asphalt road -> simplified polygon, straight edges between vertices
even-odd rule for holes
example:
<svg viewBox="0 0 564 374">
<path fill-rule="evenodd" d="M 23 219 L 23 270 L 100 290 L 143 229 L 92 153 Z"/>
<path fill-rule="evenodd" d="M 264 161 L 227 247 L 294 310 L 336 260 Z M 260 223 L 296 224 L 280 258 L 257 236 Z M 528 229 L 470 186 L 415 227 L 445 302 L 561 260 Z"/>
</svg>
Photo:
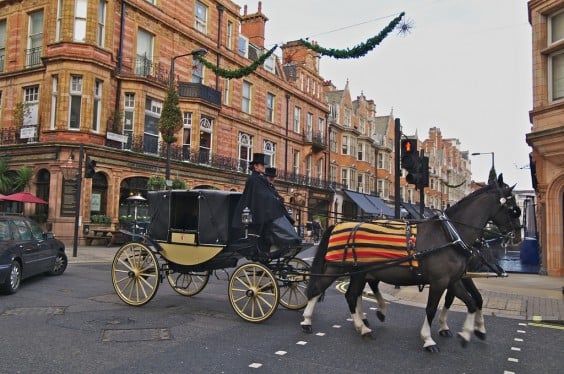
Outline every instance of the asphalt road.
<svg viewBox="0 0 564 374">
<path fill-rule="evenodd" d="M 390 304 L 387 321 L 380 323 L 370 309 L 375 305 L 366 300 L 365 304 L 374 332 L 374 339 L 361 339 L 353 329 L 343 295 L 333 288 L 329 290 L 323 303 L 318 304 L 314 317 L 314 334 L 304 334 L 299 327 L 301 312 L 279 308 L 272 318 L 259 324 L 248 323 L 236 316 L 227 300 L 227 273 L 219 272 L 199 295 L 189 298 L 176 294 L 165 281 L 152 301 L 141 307 L 127 306 L 116 296 L 111 283 L 109 264 L 71 264 L 65 274 L 59 277 L 37 277 L 24 282 L 17 294 L 0 297 L 0 334 L 1 373 L 307 373 L 391 373 L 406 372 L 429 373 L 560 373 L 564 363 L 564 326 L 533 326 L 526 321 L 486 316 L 487 341 L 472 340 L 466 348 L 462 348 L 456 338 L 440 338 L 436 332 L 437 322 L 433 328 L 434 337 L 442 351 L 436 355 L 423 351 L 419 332 L 424 316 L 424 309 L 398 304 Z M 461 326 L 465 314 L 452 312 L 449 320 L 451 328 L 456 332 Z"/>
</svg>

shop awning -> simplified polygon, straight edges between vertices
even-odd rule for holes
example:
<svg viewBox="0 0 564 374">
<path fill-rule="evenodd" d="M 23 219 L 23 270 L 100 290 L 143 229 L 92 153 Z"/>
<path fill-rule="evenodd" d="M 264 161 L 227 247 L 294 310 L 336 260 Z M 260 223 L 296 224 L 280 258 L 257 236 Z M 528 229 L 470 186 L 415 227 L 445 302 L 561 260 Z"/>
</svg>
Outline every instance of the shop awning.
<svg viewBox="0 0 564 374">
<path fill-rule="evenodd" d="M 424 213 L 423 217 L 421 217 L 420 212 L 420 207 L 418 204 L 414 204 L 406 203 L 402 202 L 401 205 L 411 216 L 414 219 L 428 218 L 433 216 L 433 211 L 426 207 L 424 207 Z"/>
<path fill-rule="evenodd" d="M 388 206 L 379 198 L 375 196 L 360 193 L 348 190 L 344 190 L 344 192 L 366 215 L 383 216 L 394 217 L 394 210 Z"/>
</svg>

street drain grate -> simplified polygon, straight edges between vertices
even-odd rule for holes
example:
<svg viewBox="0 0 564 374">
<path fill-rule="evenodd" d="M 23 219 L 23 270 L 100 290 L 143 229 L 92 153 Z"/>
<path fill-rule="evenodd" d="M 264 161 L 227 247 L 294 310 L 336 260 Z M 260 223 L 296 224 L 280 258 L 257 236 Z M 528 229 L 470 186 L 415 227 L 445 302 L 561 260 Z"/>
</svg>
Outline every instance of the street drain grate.
<svg viewBox="0 0 564 374">
<path fill-rule="evenodd" d="M 167 328 L 147 328 L 143 329 L 112 329 L 104 330 L 102 336 L 102 342 L 123 342 L 146 341 L 168 340 L 172 339 L 171 331 Z"/>
<path fill-rule="evenodd" d="M 17 308 L 9 309 L 3 312 L 1 316 L 30 316 L 51 315 L 59 315 L 64 314 L 66 307 L 31 307 L 27 308 L 23 307 L 21 308 Z"/>
</svg>

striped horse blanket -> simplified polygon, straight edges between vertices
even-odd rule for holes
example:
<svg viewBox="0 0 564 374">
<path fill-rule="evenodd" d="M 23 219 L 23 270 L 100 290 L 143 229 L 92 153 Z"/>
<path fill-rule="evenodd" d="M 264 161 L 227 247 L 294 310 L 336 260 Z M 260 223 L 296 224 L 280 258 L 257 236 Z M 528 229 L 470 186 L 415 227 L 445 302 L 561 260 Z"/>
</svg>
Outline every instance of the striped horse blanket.
<svg viewBox="0 0 564 374">
<path fill-rule="evenodd" d="M 332 263 L 339 262 L 348 264 L 353 263 L 376 263 L 399 259 L 414 254 L 417 226 L 400 220 L 377 220 L 369 222 L 345 222 L 337 224 L 331 233 L 325 260 Z M 417 260 L 410 260 L 399 265 L 418 267 Z"/>
</svg>

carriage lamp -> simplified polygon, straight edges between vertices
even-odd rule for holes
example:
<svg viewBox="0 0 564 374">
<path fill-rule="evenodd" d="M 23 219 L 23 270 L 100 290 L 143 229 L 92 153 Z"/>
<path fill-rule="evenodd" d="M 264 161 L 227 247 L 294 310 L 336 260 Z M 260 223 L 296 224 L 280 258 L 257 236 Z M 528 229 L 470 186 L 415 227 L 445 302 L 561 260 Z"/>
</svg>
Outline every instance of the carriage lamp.
<svg viewBox="0 0 564 374">
<path fill-rule="evenodd" d="M 251 224 L 252 222 L 252 215 L 250 209 L 247 207 L 245 207 L 241 215 L 241 220 L 243 224 L 243 225 L 247 226 Z"/>
</svg>

